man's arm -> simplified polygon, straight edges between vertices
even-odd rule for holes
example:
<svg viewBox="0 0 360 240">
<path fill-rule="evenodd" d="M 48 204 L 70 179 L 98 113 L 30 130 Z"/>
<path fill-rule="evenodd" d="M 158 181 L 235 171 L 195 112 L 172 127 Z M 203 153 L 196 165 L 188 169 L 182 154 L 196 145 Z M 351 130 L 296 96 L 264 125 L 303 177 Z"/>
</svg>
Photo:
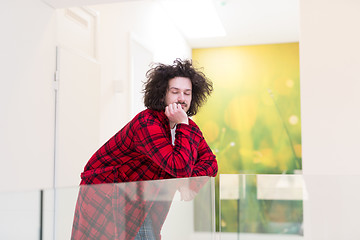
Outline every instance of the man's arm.
<svg viewBox="0 0 360 240">
<path fill-rule="evenodd" d="M 181 199 L 187 201 L 193 200 L 201 188 L 207 183 L 208 179 L 203 177 L 198 179 L 199 176 L 206 176 L 215 177 L 218 171 L 218 167 L 215 155 L 214 155 L 202 136 L 198 149 L 198 158 L 196 161 L 191 177 L 195 178 L 184 179 L 185 182 L 179 185 L 178 189 L 181 195 Z"/>
<path fill-rule="evenodd" d="M 161 168 L 174 177 L 190 177 L 192 174 L 197 156 L 198 148 L 201 138 L 201 133 L 196 127 L 185 124 L 177 124 L 175 145 L 173 146 L 164 127 L 160 123 L 154 122 L 143 126 L 137 131 L 135 139 L 137 147 L 137 151 L 145 155 Z"/>
<path fill-rule="evenodd" d="M 201 138 L 198 149 L 198 158 L 196 162 L 191 176 L 193 177 L 200 176 L 208 176 L 215 177 L 218 171 L 218 166 L 215 155 L 214 155 L 203 137 L 201 137 Z"/>
</svg>

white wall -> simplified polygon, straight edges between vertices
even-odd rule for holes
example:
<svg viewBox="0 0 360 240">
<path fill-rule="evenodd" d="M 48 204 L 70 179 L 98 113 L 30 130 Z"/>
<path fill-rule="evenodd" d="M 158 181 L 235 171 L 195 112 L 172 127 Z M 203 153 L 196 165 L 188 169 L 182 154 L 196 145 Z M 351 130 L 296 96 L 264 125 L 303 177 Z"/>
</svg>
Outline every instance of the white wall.
<svg viewBox="0 0 360 240">
<path fill-rule="evenodd" d="M 304 232 L 306 239 L 324 239 L 328 240 L 337 239 L 360 239 L 360 230 L 357 225 L 360 212 L 359 202 L 360 164 L 359 148 L 360 142 L 360 75 L 359 71 L 360 67 L 360 17 L 358 13 L 360 9 L 360 2 L 352 0 L 300 0 L 300 70 L 302 125 L 303 171 L 306 175 L 309 198 L 304 204 Z"/>
<path fill-rule="evenodd" d="M 54 10 L 39 0 L 15 0 L 13 1 L 2 1 L 0 5 L 0 27 L 1 31 L 0 46 L 0 140 L 0 207 L 1 228 L 0 233 L 0 239 L 39 239 L 40 212 L 40 193 L 37 189 L 53 187 L 54 139 L 54 91 L 52 83 L 55 69 L 55 15 Z M 21 231 L 18 230 L 21 225 Z"/>
<path fill-rule="evenodd" d="M 1 31 L 0 56 L 1 69 L 0 74 L 0 109 L 1 113 L 0 122 L 0 162 L 1 166 L 0 183 L 0 190 L 37 189 L 41 187 L 45 188 L 52 187 L 53 181 L 54 109 L 54 92 L 52 83 L 55 66 L 55 19 L 54 10 L 39 0 L 15 0 L 13 1 L 2 1 L 0 9 L 0 27 Z"/>
<path fill-rule="evenodd" d="M 130 41 L 131 37 L 144 45 L 147 49 L 153 53 L 155 62 L 172 63 L 173 60 L 178 57 L 182 58 L 191 57 L 191 50 L 179 32 L 175 28 L 158 3 L 151 1 L 134 1 L 121 3 L 90 6 L 94 9 L 99 12 L 100 17 L 99 36 L 99 60 L 102 64 L 101 109 L 101 132 L 100 141 L 105 142 L 129 121 L 131 116 L 130 92 L 131 88 L 130 83 L 131 71 L 130 60 Z M 118 92 L 115 92 L 115 85 L 117 85 Z M 145 79 L 145 71 L 143 74 Z"/>
<path fill-rule="evenodd" d="M 360 155 L 359 151 L 360 141 L 360 71 L 360 17 L 359 13 L 360 7 L 360 2 L 352 0 L 316 0 L 300 0 L 300 18 L 300 71 L 302 124 L 303 160 L 303 169 L 306 174 L 360 174 Z"/>
</svg>

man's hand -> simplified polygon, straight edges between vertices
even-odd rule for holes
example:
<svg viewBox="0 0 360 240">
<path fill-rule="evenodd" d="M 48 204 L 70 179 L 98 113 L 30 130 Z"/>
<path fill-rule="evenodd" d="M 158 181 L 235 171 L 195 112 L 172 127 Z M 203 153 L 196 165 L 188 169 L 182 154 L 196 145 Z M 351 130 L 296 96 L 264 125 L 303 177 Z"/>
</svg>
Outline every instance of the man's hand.
<svg viewBox="0 0 360 240">
<path fill-rule="evenodd" d="M 175 124 L 181 123 L 188 124 L 188 117 L 185 111 L 182 109 L 181 104 L 173 103 L 166 106 L 165 110 L 165 114 L 168 118 L 170 122 L 171 127 L 173 128 Z"/>
</svg>

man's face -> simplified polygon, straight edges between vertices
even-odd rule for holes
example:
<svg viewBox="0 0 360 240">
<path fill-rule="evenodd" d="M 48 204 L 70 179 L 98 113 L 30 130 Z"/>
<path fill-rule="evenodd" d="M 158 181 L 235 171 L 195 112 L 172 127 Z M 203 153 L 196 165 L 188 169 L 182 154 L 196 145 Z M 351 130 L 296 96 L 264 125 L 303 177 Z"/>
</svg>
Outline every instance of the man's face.
<svg viewBox="0 0 360 240">
<path fill-rule="evenodd" d="M 190 79 L 185 77 L 177 77 L 170 79 L 168 82 L 168 87 L 165 98 L 165 102 L 166 106 L 167 106 L 172 103 L 177 103 L 181 104 L 183 110 L 186 112 L 189 110 L 192 98 L 192 84 Z"/>
</svg>

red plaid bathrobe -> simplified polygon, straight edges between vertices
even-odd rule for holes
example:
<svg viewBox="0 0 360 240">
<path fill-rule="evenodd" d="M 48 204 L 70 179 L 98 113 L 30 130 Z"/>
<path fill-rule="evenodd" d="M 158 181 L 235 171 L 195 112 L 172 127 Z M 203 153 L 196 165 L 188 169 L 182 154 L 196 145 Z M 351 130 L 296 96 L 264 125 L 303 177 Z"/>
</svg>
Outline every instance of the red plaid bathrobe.
<svg viewBox="0 0 360 240">
<path fill-rule="evenodd" d="M 151 218 L 156 237 L 160 240 L 160 231 L 170 206 L 172 197 L 179 183 L 174 182 L 174 186 L 170 188 L 167 180 L 165 194 L 169 197 L 160 202 L 157 196 L 161 195 L 163 200 L 164 191 L 160 184 L 155 185 L 150 182 L 140 182 L 146 180 L 153 180 L 202 176 L 215 176 L 217 172 L 217 164 L 215 156 L 205 141 L 199 128 L 190 118 L 189 125 L 183 124 L 177 124 L 174 147 L 172 143 L 169 122 L 164 112 L 155 111 L 147 109 L 141 112 L 99 149 L 91 158 L 86 165 L 84 171 L 81 175 L 81 186 L 75 212 L 72 234 L 72 240 L 91 239 L 112 239 L 133 240 L 148 213 Z M 106 184 L 104 183 L 132 182 L 124 184 Z M 151 200 L 143 198 L 151 193 Z"/>
</svg>

